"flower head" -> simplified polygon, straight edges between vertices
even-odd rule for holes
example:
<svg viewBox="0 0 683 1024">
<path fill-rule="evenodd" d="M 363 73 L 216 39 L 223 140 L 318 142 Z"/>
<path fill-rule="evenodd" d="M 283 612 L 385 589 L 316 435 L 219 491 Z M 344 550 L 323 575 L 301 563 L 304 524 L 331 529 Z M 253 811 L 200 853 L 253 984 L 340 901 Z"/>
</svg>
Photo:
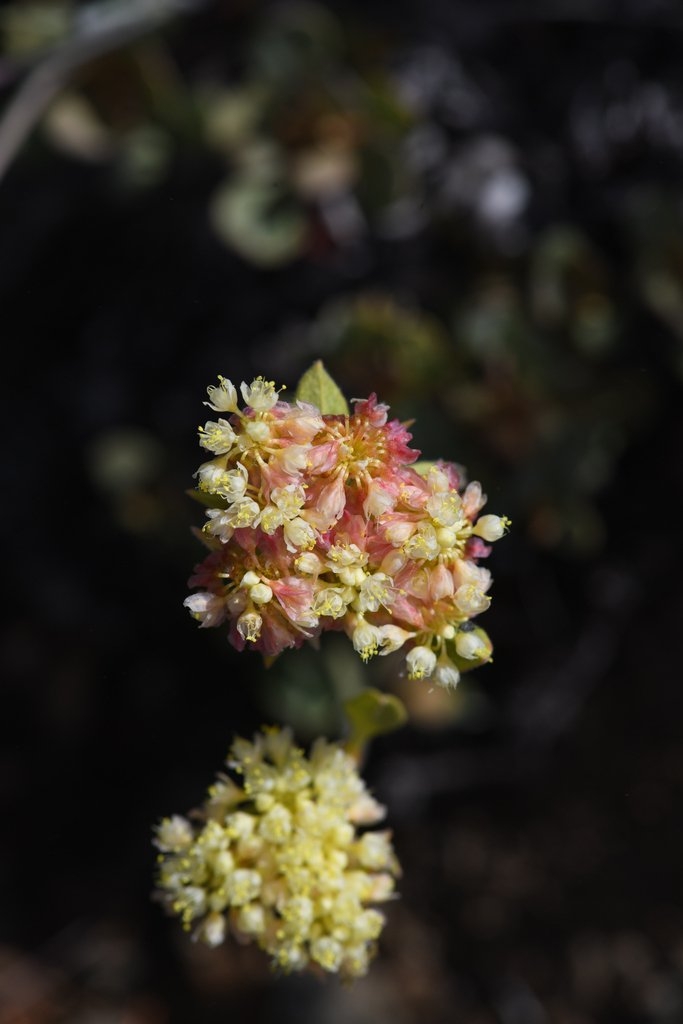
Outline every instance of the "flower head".
<svg viewBox="0 0 683 1024">
<path fill-rule="evenodd" d="M 388 831 L 359 831 L 358 826 L 378 823 L 385 811 L 368 793 L 352 759 L 339 744 L 318 740 L 308 756 L 293 744 L 290 730 L 273 728 L 258 733 L 252 742 L 237 738 L 227 760 L 240 785 L 222 776 L 210 790 L 198 826 L 178 815 L 161 821 L 155 842 L 160 851 L 158 885 L 164 903 L 196 937 L 212 946 L 222 943 L 229 932 L 242 941 L 255 941 L 285 972 L 314 967 L 350 978 L 365 975 L 385 919 L 376 906 L 391 897 L 399 870 Z"/>
<path fill-rule="evenodd" d="M 230 641 L 240 650 L 247 646 L 273 657 L 330 629 L 344 630 L 363 660 L 406 646 L 409 676 L 454 685 L 458 671 L 490 658 L 490 646 L 483 639 L 477 646 L 468 631 L 472 619 L 489 608 L 490 574 L 478 564 L 510 525 L 506 517 L 479 514 L 487 499 L 477 481 L 464 486 L 462 468 L 443 461 L 412 468 L 420 452 L 410 447 L 411 437 L 404 424 L 388 418 L 388 408 L 371 395 L 347 414 L 326 414 L 306 401 L 284 402 L 275 384 L 261 377 L 237 387 L 221 376 L 217 386 L 209 388 L 209 407 L 228 416 L 200 427 L 200 445 L 215 456 L 197 470 L 198 487 L 208 508 L 203 533 L 212 552 L 189 581 L 203 589 L 185 604 L 204 627 L 227 622 Z M 239 409 L 238 392 L 247 406 Z"/>
</svg>

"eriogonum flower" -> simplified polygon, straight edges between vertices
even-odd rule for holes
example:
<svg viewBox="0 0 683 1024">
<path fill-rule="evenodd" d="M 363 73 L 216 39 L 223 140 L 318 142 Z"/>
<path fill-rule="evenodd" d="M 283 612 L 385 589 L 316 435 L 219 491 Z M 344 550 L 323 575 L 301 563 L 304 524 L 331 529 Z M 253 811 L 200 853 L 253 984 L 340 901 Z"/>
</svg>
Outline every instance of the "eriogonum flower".
<svg viewBox="0 0 683 1024">
<path fill-rule="evenodd" d="M 236 739 L 226 762 L 240 781 L 221 775 L 211 788 L 196 825 L 180 815 L 164 819 L 157 828 L 155 843 L 159 850 L 158 886 L 164 902 L 194 936 L 215 947 L 230 933 L 242 941 L 254 941 L 272 957 L 274 965 L 290 972 L 312 966 L 350 978 L 365 975 L 385 920 L 375 905 L 391 898 L 398 867 L 388 832 L 363 829 L 383 819 L 385 809 L 368 793 L 352 759 L 339 744 L 317 740 L 308 757 L 292 743 L 290 730 L 273 728 L 256 735 L 253 742 Z"/>
<path fill-rule="evenodd" d="M 479 514 L 487 499 L 476 481 L 464 486 L 460 467 L 443 462 L 412 468 L 420 452 L 410 447 L 411 435 L 374 396 L 356 401 L 352 414 L 324 414 L 311 403 L 282 401 L 274 384 L 261 378 L 239 387 L 246 406 L 240 410 L 237 388 L 222 376 L 217 386 L 208 388 L 210 409 L 223 415 L 199 428 L 200 445 L 214 457 L 197 470 L 198 486 L 210 504 L 203 535 L 211 553 L 196 569 L 189 583 L 200 590 L 184 602 L 203 627 L 227 622 L 230 641 L 240 650 L 248 645 L 271 657 L 329 630 L 344 630 L 363 660 L 404 647 L 410 677 L 427 677 L 444 686 L 456 686 L 460 668 L 489 659 L 492 648 L 486 636 L 471 620 L 489 607 L 490 572 L 478 564 L 507 529 L 507 518 Z"/>
</svg>

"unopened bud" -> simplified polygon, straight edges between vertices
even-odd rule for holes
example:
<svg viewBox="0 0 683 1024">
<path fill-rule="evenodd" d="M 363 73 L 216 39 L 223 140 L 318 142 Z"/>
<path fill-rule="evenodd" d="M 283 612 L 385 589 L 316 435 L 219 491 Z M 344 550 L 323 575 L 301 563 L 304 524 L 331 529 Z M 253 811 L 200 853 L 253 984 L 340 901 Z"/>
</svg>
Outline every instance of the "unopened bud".
<svg viewBox="0 0 683 1024">
<path fill-rule="evenodd" d="M 456 652 L 463 658 L 468 659 L 483 659 L 487 657 L 489 653 L 489 649 L 485 643 L 477 633 L 473 631 L 467 632 L 459 632 L 456 638 L 455 642 Z"/>
<path fill-rule="evenodd" d="M 510 523 L 509 518 L 490 514 L 480 517 L 473 528 L 473 533 L 490 543 L 497 541 L 504 535 L 506 529 Z"/>
<path fill-rule="evenodd" d="M 265 583 L 260 582 L 250 588 L 250 597 L 253 602 L 259 605 L 267 604 L 272 599 L 273 593 L 272 589 Z"/>
</svg>

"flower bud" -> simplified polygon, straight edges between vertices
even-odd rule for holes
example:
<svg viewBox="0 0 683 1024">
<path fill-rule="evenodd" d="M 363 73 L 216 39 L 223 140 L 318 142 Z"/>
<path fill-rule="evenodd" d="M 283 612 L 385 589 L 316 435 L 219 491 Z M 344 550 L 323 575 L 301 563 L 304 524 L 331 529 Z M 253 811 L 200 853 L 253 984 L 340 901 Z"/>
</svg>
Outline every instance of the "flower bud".
<svg viewBox="0 0 683 1024">
<path fill-rule="evenodd" d="M 250 598 L 255 604 L 262 605 L 266 604 L 271 601 L 273 594 L 272 589 L 265 583 L 260 582 L 250 588 Z"/>
<path fill-rule="evenodd" d="M 296 558 L 294 563 L 297 570 L 304 575 L 316 575 L 320 573 L 323 567 L 320 557 L 311 551 L 305 551 Z"/>
<path fill-rule="evenodd" d="M 473 533 L 489 543 L 495 542 L 503 536 L 510 521 L 505 517 L 501 517 L 490 514 L 479 518 L 473 528 Z"/>
<path fill-rule="evenodd" d="M 265 444 L 270 437 L 270 428 L 268 424 L 261 420 L 248 420 L 245 426 L 245 432 L 251 440 L 258 444 Z"/>
<path fill-rule="evenodd" d="M 487 658 L 489 651 L 488 647 L 477 633 L 473 631 L 464 632 L 460 631 L 457 635 L 455 642 L 456 651 L 460 657 L 467 659 L 483 659 Z"/>
</svg>

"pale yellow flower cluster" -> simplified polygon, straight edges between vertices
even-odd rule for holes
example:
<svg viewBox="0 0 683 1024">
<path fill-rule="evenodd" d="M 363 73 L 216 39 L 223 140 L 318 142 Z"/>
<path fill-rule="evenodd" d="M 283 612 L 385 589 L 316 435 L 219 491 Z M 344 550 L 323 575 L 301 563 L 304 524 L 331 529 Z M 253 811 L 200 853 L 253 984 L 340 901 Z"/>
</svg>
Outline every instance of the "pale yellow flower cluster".
<svg viewBox="0 0 683 1024">
<path fill-rule="evenodd" d="M 365 975 L 385 918 L 373 905 L 391 898 L 399 869 L 388 832 L 358 829 L 381 820 L 386 812 L 367 791 L 354 762 L 340 745 L 317 740 L 308 757 L 293 744 L 290 730 L 273 728 L 256 735 L 253 742 L 237 738 L 226 763 L 241 779 L 241 786 L 222 775 L 209 791 L 200 828 L 181 816 L 164 819 L 157 829 L 156 844 L 160 850 L 158 884 L 166 904 L 198 938 L 213 946 L 221 944 L 229 930 L 241 941 L 256 941 L 284 971 L 296 971 L 311 966 L 349 978 Z"/>
</svg>

